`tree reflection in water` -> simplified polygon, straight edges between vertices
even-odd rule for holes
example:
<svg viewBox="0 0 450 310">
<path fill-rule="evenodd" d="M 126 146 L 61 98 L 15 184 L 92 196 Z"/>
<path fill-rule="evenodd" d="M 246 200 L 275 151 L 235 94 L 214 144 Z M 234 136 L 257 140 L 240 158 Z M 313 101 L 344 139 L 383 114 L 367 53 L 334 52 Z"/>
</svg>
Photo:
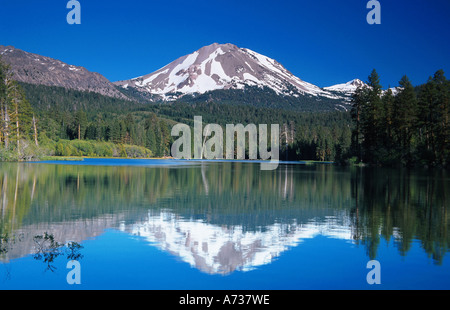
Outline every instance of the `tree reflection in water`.
<svg viewBox="0 0 450 310">
<path fill-rule="evenodd" d="M 37 235 L 33 236 L 34 250 L 33 258 L 38 261 L 42 261 L 46 266 L 46 270 L 53 272 L 57 269 L 55 265 L 55 261 L 58 257 L 62 256 L 69 260 L 79 260 L 84 257 L 80 252 L 83 247 L 82 245 L 76 242 L 71 242 L 63 243 L 56 241 L 54 235 L 46 232 L 41 235 Z M 5 235 L 0 236 L 0 258 L 7 256 L 8 252 L 12 251 L 16 245 L 20 247 L 20 242 L 24 241 L 24 234 L 14 235 L 5 234 Z"/>
<path fill-rule="evenodd" d="M 43 263 L 47 264 L 47 270 L 53 271 L 57 268 L 54 266 L 54 262 L 57 257 L 64 253 L 60 250 L 64 245 L 54 240 L 54 236 L 46 232 L 42 235 L 38 235 L 33 238 L 36 248 L 36 252 L 34 255 L 35 260 L 43 261 Z"/>
<path fill-rule="evenodd" d="M 79 260 L 84 256 L 79 252 L 83 247 L 79 243 L 75 242 L 69 242 L 66 244 L 57 242 L 52 234 L 46 232 L 42 235 L 36 235 L 33 239 L 36 248 L 35 253 L 33 257 L 34 259 L 42 262 L 47 265 L 47 270 L 54 271 L 56 270 L 55 261 L 57 257 L 65 255 L 68 260 Z"/>
</svg>

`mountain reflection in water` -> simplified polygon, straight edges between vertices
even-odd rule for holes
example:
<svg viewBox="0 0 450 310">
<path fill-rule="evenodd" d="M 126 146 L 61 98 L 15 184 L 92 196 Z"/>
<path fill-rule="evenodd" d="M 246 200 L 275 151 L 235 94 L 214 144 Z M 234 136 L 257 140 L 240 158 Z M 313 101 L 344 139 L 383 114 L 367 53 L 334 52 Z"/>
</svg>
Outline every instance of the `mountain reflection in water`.
<svg viewBox="0 0 450 310">
<path fill-rule="evenodd" d="M 448 251 L 449 239 L 448 191 L 450 187 L 450 180 L 445 172 L 359 168 L 340 168 L 329 165 L 307 165 L 281 164 L 276 171 L 261 171 L 259 164 L 240 162 L 185 162 L 179 166 L 174 162 L 169 165 L 153 163 L 147 166 L 142 160 L 138 168 L 132 165 L 90 165 L 88 159 L 84 164 L 0 163 L 0 262 L 5 262 L 35 253 L 33 237 L 47 233 L 52 235 L 58 243 L 81 242 L 99 236 L 107 229 L 116 229 L 137 236 L 208 274 L 229 274 L 235 271 L 248 271 L 270 263 L 292 247 L 301 246 L 302 241 L 319 235 L 346 240 L 350 243 L 364 246 L 368 259 L 376 259 L 381 239 L 392 240 L 400 255 L 407 255 L 413 241 L 418 240 L 423 250 L 439 265 Z"/>
<path fill-rule="evenodd" d="M 299 224 L 294 221 L 290 224 L 284 223 L 276 223 L 257 230 L 247 231 L 241 226 L 221 226 L 207 223 L 201 220 L 185 220 L 170 212 L 162 212 L 156 215 L 149 214 L 148 219 L 140 223 L 134 224 L 128 227 L 124 225 L 121 229 L 135 235 L 143 237 L 151 243 L 168 252 L 180 258 L 194 267 L 204 272 L 212 274 L 228 274 L 236 270 L 243 271 L 250 271 L 256 267 L 271 263 L 275 259 L 283 252 L 294 246 L 298 245 L 303 239 L 312 238 L 319 235 L 348 240 L 352 240 L 350 227 L 336 223 L 337 219 L 329 216 L 324 222 L 312 222 L 304 224 Z"/>
</svg>

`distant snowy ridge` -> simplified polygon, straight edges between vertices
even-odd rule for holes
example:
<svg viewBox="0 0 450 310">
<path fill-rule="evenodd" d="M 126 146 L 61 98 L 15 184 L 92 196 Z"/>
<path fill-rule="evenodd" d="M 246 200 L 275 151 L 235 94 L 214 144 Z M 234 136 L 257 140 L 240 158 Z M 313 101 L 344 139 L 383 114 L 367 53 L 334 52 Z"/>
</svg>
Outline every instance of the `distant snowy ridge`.
<svg viewBox="0 0 450 310">
<path fill-rule="evenodd" d="M 324 88 L 324 90 L 341 92 L 348 93 L 354 93 L 358 87 L 362 87 L 367 84 L 358 79 L 355 79 L 343 84 L 339 84 L 327 87 Z"/>
<path fill-rule="evenodd" d="M 331 91 L 337 94 L 339 93 L 343 96 L 347 96 L 346 100 L 349 102 L 351 101 L 351 95 L 360 87 L 369 87 L 369 85 L 358 79 L 354 79 L 346 83 L 333 85 L 334 86 L 324 87 L 324 90 Z M 402 88 L 400 87 L 393 87 L 389 88 L 392 92 L 392 93 L 395 97 Z M 384 95 L 388 90 L 388 89 L 381 91 L 381 95 Z"/>
</svg>

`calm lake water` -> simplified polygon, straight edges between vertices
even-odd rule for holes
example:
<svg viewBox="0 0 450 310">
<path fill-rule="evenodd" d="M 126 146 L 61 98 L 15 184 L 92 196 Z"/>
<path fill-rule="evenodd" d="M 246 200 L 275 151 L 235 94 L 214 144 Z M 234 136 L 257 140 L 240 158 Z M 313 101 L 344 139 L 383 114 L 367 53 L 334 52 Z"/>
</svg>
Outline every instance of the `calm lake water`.
<svg viewBox="0 0 450 310">
<path fill-rule="evenodd" d="M 158 160 L 121 160 L 87 159 L 81 162 L 0 163 L 0 289 L 233 289 L 289 289 L 450 289 L 449 227 L 450 176 L 443 171 L 400 170 L 339 167 L 328 165 L 282 164 L 275 171 L 261 171 L 258 162 L 213 162 Z M 69 260 L 79 261 L 81 285 L 68 285 Z M 368 284 L 366 275 L 373 270 L 366 265 L 371 260 L 379 261 L 379 284 Z"/>
</svg>

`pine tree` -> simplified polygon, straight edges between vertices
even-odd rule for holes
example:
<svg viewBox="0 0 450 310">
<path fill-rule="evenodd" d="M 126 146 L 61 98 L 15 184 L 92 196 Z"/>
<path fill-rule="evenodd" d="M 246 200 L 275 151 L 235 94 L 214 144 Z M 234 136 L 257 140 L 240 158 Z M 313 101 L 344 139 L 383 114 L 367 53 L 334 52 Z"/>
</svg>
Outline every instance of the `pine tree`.
<svg viewBox="0 0 450 310">
<path fill-rule="evenodd" d="M 36 124 L 36 118 L 33 123 L 33 111 L 30 104 L 27 99 L 25 93 L 20 85 L 13 79 L 13 75 L 9 68 L 9 66 L 2 63 L 0 58 L 0 109 L 1 113 L 0 132 L 0 145 L 4 146 L 7 149 L 15 151 L 19 159 L 21 159 L 23 151 L 30 144 L 26 143 L 22 144 L 22 141 L 25 141 L 33 139 L 33 133 L 35 136 L 35 143 L 37 143 L 37 127 L 33 128 L 33 124 Z M 26 156 L 28 159 L 31 154 L 28 152 Z"/>
<path fill-rule="evenodd" d="M 435 164 L 438 157 L 437 150 L 438 123 L 437 120 L 439 112 L 438 108 L 436 84 L 431 76 L 427 83 L 421 86 L 418 96 L 418 139 L 420 156 L 426 160 L 430 164 Z"/>
<path fill-rule="evenodd" d="M 450 109 L 449 105 L 450 93 L 450 82 L 445 78 L 443 70 L 439 70 L 434 74 L 433 81 L 436 85 L 437 105 L 436 125 L 437 130 L 436 139 L 436 144 L 438 156 L 438 162 L 443 165 L 447 164 L 450 157 L 450 149 L 449 151 L 450 135 L 449 117 Z"/>
<path fill-rule="evenodd" d="M 161 150 L 161 154 L 162 156 L 166 156 L 170 155 L 170 146 L 171 140 L 172 138 L 170 134 L 170 130 L 168 124 L 163 120 L 161 121 L 160 121 L 161 141 L 161 147 L 160 145 Z"/>
<path fill-rule="evenodd" d="M 127 127 L 123 119 L 122 118 L 119 122 L 119 129 L 120 127 L 119 136 L 119 142 L 123 144 L 126 143 L 128 143 L 129 138 L 129 134 L 127 130 Z"/>
<path fill-rule="evenodd" d="M 380 162 L 381 158 L 380 154 L 378 151 L 383 142 L 380 133 L 384 127 L 382 113 L 381 86 L 379 76 L 375 69 L 371 73 L 368 78 L 367 86 L 363 86 L 358 88 L 353 95 L 352 100 L 353 101 L 351 114 L 356 126 L 354 131 L 352 140 L 353 148 L 359 158 L 365 162 L 370 163 L 375 163 Z"/>
<path fill-rule="evenodd" d="M 381 114 L 380 119 L 379 138 L 380 140 L 379 151 L 381 158 L 384 158 L 384 162 L 394 162 L 395 158 L 395 155 L 393 151 L 394 146 L 393 135 L 393 110 L 394 102 L 395 98 L 391 89 L 389 87 L 388 90 L 383 94 L 382 99 Z"/>
<path fill-rule="evenodd" d="M 155 133 L 152 129 L 148 129 L 146 132 L 146 137 L 145 146 L 152 151 L 153 154 L 156 154 L 156 140 Z"/>
<path fill-rule="evenodd" d="M 156 156 L 161 156 L 161 150 L 160 146 L 161 140 L 161 135 L 159 132 L 159 122 L 157 117 L 155 113 L 151 113 L 149 117 L 147 117 L 144 124 L 144 128 L 146 132 L 146 137 L 145 146 L 152 151 L 153 155 Z"/>
<path fill-rule="evenodd" d="M 33 111 L 29 102 L 26 97 L 25 93 L 21 87 L 15 82 L 12 101 L 13 103 L 12 107 L 14 112 L 14 122 L 16 126 L 15 130 L 17 134 L 17 138 L 24 138 L 30 140 L 32 139 L 33 131 Z"/>
<path fill-rule="evenodd" d="M 99 141 L 105 140 L 105 134 L 106 136 L 105 129 L 103 118 L 101 114 L 97 114 L 95 121 L 95 138 L 98 142 Z"/>
<path fill-rule="evenodd" d="M 1 79 L 0 83 L 1 87 L 0 91 L 1 117 L 1 125 L 2 135 L 1 133 L 2 141 L 6 149 L 9 149 L 10 145 L 11 127 L 11 96 L 12 86 L 14 82 L 12 79 L 12 75 L 9 70 L 9 66 L 4 64 L 0 62 L 0 73 Z"/>
<path fill-rule="evenodd" d="M 403 76 L 399 83 L 401 90 L 397 95 L 394 102 L 393 110 L 394 118 L 393 117 L 395 139 L 400 155 L 400 160 L 405 163 L 408 164 L 412 163 L 413 158 L 412 157 L 413 151 L 412 147 L 413 137 L 417 123 L 417 100 L 414 88 L 409 80 L 407 76 Z"/>
<path fill-rule="evenodd" d="M 0 145 L 5 142 L 5 124 L 4 107 L 6 103 L 6 89 L 4 81 L 6 76 L 6 69 L 5 65 L 1 62 L 1 57 L 0 59 L 0 110 L 1 114 L 0 127 Z"/>
<path fill-rule="evenodd" d="M 112 124 L 110 124 L 109 129 L 109 140 L 115 143 L 119 143 L 121 139 L 120 130 L 120 123 L 116 121 L 112 121 Z"/>
<path fill-rule="evenodd" d="M 73 121 L 72 127 L 72 131 L 75 135 L 75 138 L 79 140 L 84 139 L 84 138 L 88 124 L 86 112 L 82 110 L 78 110 L 75 114 Z"/>
<path fill-rule="evenodd" d="M 381 141 L 380 133 L 384 127 L 382 123 L 382 112 L 381 89 L 380 80 L 378 74 L 375 69 L 374 69 L 368 78 L 368 83 L 367 100 L 363 106 L 363 114 L 362 129 L 364 137 L 363 146 L 365 150 L 365 161 L 371 163 L 375 163 L 380 161 L 380 157 L 378 151 L 382 145 L 382 139 Z"/>
<path fill-rule="evenodd" d="M 358 87 L 352 96 L 352 103 L 351 116 L 355 126 L 352 132 L 351 152 L 357 156 L 361 161 L 363 157 L 363 151 L 362 147 L 363 135 L 362 125 L 363 115 L 363 107 L 367 99 L 368 88 L 364 86 L 362 87 Z"/>
</svg>

